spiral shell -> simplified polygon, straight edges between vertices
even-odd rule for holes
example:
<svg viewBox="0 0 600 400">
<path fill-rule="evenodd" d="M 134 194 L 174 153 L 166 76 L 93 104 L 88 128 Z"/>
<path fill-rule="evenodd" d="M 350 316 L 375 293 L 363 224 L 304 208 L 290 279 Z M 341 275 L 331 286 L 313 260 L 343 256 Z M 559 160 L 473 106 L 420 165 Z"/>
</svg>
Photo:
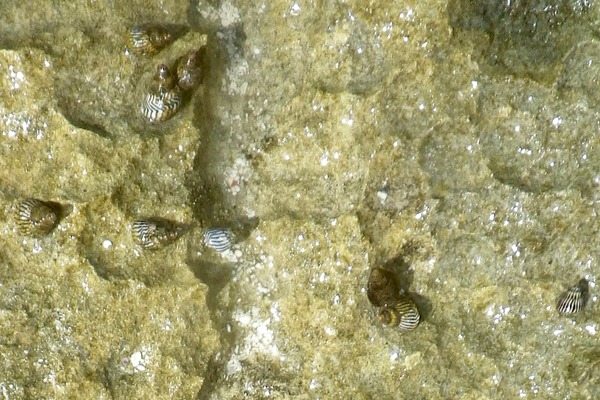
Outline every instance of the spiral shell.
<svg viewBox="0 0 600 400">
<path fill-rule="evenodd" d="M 370 302 L 375 306 L 379 307 L 395 303 L 399 298 L 399 287 L 395 276 L 391 271 L 381 268 L 373 268 L 370 273 L 367 288 L 367 296 Z"/>
<path fill-rule="evenodd" d="M 201 66 L 201 62 L 204 57 L 207 47 L 203 46 L 199 49 L 190 51 L 176 61 L 176 71 L 179 87 L 183 90 L 191 90 L 202 82 L 204 76 Z"/>
<path fill-rule="evenodd" d="M 61 213 L 60 206 L 56 203 L 44 201 L 32 198 L 28 198 L 19 203 L 17 210 L 17 220 L 20 231 L 24 234 L 38 237 L 46 235 L 52 231 L 59 223 Z"/>
<path fill-rule="evenodd" d="M 131 27 L 127 35 L 128 48 L 134 53 L 142 55 L 152 55 L 156 54 L 160 51 L 172 41 L 172 36 L 168 30 L 158 25 L 143 25 Z"/>
<path fill-rule="evenodd" d="M 583 277 L 578 283 L 570 288 L 559 297 L 556 308 L 559 313 L 563 315 L 569 315 L 577 313 L 586 305 L 588 298 L 588 281 Z"/>
<path fill-rule="evenodd" d="M 151 122 L 160 122 L 165 121 L 172 117 L 179 109 L 182 103 L 181 91 L 177 84 L 174 76 L 165 64 L 160 64 L 158 67 L 149 91 L 146 95 L 141 110 L 142 114 Z"/>
<path fill-rule="evenodd" d="M 231 230 L 226 228 L 209 228 L 204 231 L 203 234 L 204 243 L 207 247 L 211 248 L 219 253 L 224 253 L 232 247 L 234 238 L 233 234 Z"/>
<path fill-rule="evenodd" d="M 168 220 L 156 218 L 149 218 L 151 219 L 135 220 L 132 226 L 134 237 L 137 243 L 147 250 L 155 250 L 160 249 L 176 241 L 186 230 L 184 225 Z"/>
<path fill-rule="evenodd" d="M 420 314 L 414 302 L 405 296 L 402 296 L 396 303 L 389 306 L 382 307 L 379 312 L 379 319 L 383 325 L 391 327 L 397 327 L 402 332 L 407 332 L 416 328 L 420 320 Z"/>
</svg>

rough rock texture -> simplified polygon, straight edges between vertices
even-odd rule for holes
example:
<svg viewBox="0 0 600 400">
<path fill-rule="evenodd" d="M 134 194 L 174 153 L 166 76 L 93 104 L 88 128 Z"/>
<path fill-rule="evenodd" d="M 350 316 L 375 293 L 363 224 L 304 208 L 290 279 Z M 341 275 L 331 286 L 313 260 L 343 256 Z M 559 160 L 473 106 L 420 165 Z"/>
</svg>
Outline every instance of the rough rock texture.
<svg viewBox="0 0 600 400">
<path fill-rule="evenodd" d="M 30 2 L 5 3 L 0 23 L 0 398 L 315 399 L 423 398 L 428 399 L 592 398 L 600 391 L 596 280 L 600 247 L 597 237 L 600 170 L 597 85 L 600 45 L 594 38 L 600 13 L 596 3 L 572 1 L 477 2 L 473 1 L 337 2 L 162 1 Z M 172 62 L 207 39 L 204 85 L 186 96 L 181 111 L 166 123 L 148 124 L 140 114 L 140 106 L 157 64 Z M 421 312 L 421 325 L 406 335 L 381 325 L 365 293 L 369 269 L 376 266 L 392 270 Z M 16 204 L 28 196 L 73 207 L 49 236 L 28 238 L 17 227 Z M 155 251 L 144 250 L 134 241 L 133 220 L 155 216 L 187 224 L 187 232 L 173 244 Z M 155 56 L 137 56 L 126 51 L 126 32 L 132 24 L 159 22 L 176 31 L 176 41 Z M 590 302 L 581 314 L 561 318 L 554 309 L 558 295 L 584 276 L 590 281 Z M 202 231 L 208 227 L 230 228 L 236 236 L 232 250 L 219 254 L 203 245 Z"/>
</svg>

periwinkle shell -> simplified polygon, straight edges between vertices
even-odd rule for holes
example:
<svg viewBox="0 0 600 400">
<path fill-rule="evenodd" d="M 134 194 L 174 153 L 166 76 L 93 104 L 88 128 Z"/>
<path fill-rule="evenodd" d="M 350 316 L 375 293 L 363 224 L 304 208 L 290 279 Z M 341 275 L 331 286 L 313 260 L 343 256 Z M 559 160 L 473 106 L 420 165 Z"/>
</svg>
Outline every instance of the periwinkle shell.
<svg viewBox="0 0 600 400">
<path fill-rule="evenodd" d="M 201 63 L 206 53 L 206 46 L 202 46 L 200 49 L 190 51 L 178 59 L 176 63 L 176 73 L 179 87 L 184 91 L 193 89 L 201 83 L 204 77 L 204 74 L 201 67 Z"/>
<path fill-rule="evenodd" d="M 141 25 L 131 27 L 127 35 L 128 48 L 134 53 L 141 55 L 152 55 L 156 54 L 173 41 L 171 33 L 165 28 L 159 25 Z"/>
<path fill-rule="evenodd" d="M 179 109 L 182 103 L 182 98 L 181 91 L 174 75 L 164 63 L 157 66 L 157 70 L 141 108 L 142 113 L 151 123 L 165 121 L 171 118 Z"/>
<path fill-rule="evenodd" d="M 588 299 L 588 292 L 589 286 L 588 282 L 585 278 L 581 278 L 578 283 L 567 290 L 560 296 L 557 302 L 556 308 L 559 314 L 566 315 L 575 314 L 585 307 Z"/>
<path fill-rule="evenodd" d="M 233 234 L 231 230 L 226 228 L 207 228 L 203 233 L 203 237 L 205 245 L 219 253 L 224 253 L 232 247 L 234 238 Z"/>
<path fill-rule="evenodd" d="M 379 312 L 379 319 L 383 325 L 391 327 L 397 327 L 402 332 L 407 332 L 415 329 L 419 323 L 420 319 L 420 314 L 417 307 L 411 299 L 406 296 L 401 296 L 397 302 L 391 305 L 382 307 Z"/>
<path fill-rule="evenodd" d="M 146 250 L 156 250 L 161 249 L 173 243 L 186 232 L 186 225 L 160 218 L 149 218 L 149 219 L 135 220 L 132 226 L 134 239 Z"/>
<path fill-rule="evenodd" d="M 395 275 L 391 271 L 381 268 L 373 268 L 370 273 L 367 288 L 367 296 L 370 302 L 375 306 L 380 307 L 388 305 L 395 304 L 400 297 L 399 288 Z"/>
<path fill-rule="evenodd" d="M 59 204 L 32 198 L 28 198 L 19 203 L 17 207 L 17 222 L 20 230 L 23 234 L 33 236 L 40 237 L 49 234 L 59 223 L 61 215 L 61 208 Z"/>
</svg>

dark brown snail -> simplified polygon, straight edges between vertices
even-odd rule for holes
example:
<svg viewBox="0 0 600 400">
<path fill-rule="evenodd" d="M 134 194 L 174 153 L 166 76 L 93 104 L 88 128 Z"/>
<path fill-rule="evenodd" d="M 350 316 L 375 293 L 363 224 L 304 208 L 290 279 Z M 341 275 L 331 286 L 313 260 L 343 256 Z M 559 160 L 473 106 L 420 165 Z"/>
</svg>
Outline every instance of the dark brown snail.
<svg viewBox="0 0 600 400">
<path fill-rule="evenodd" d="M 206 51 L 206 46 L 203 46 L 199 49 L 190 51 L 176 61 L 176 71 L 179 87 L 184 91 L 193 89 L 201 83 L 204 77 L 203 71 L 201 67 L 201 63 Z"/>
<path fill-rule="evenodd" d="M 370 273 L 367 288 L 367 296 L 370 302 L 375 306 L 379 307 L 396 303 L 400 296 L 398 283 L 395 276 L 391 271 L 381 268 L 373 268 Z"/>
</svg>

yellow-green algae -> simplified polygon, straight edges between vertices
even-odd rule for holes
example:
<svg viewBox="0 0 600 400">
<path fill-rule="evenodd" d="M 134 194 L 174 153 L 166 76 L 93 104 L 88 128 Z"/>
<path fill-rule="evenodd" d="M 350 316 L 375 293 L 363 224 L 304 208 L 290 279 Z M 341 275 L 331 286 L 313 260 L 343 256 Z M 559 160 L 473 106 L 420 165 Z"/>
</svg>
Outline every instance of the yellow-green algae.
<svg viewBox="0 0 600 400">
<path fill-rule="evenodd" d="M 271 2 L 220 1 L 106 2 L 7 2 L 0 17 L 0 181 L 2 234 L 0 238 L 0 395 L 4 398 L 179 398 L 183 399 L 294 398 L 378 398 L 481 399 L 529 397 L 554 398 L 592 398 L 598 391 L 597 297 L 594 292 L 598 257 L 598 130 L 596 121 L 598 44 L 593 40 L 599 5 L 573 1 L 519 2 L 515 6 L 459 1 L 396 2 L 384 5 L 361 2 Z M 138 115 L 146 82 L 158 62 L 170 62 L 199 43 L 208 34 L 207 82 L 172 121 L 150 128 Z M 401 262 L 411 292 L 421 295 L 429 307 L 419 328 L 406 335 L 379 326 L 364 293 L 369 267 Z M 15 227 L 14 206 L 24 196 L 73 204 L 73 211 L 50 236 L 42 239 L 24 238 Z M 191 29 L 156 57 L 137 58 L 125 53 L 125 32 L 131 24 L 157 21 Z M 193 223 L 193 231 L 159 252 L 142 252 L 130 234 L 133 219 L 154 216 Z M 590 280 L 592 298 L 585 311 L 573 318 L 559 318 L 554 309 L 557 295 L 583 275 Z M 221 256 L 201 247 L 201 228 L 222 225 L 244 233 L 236 253 Z"/>
</svg>

